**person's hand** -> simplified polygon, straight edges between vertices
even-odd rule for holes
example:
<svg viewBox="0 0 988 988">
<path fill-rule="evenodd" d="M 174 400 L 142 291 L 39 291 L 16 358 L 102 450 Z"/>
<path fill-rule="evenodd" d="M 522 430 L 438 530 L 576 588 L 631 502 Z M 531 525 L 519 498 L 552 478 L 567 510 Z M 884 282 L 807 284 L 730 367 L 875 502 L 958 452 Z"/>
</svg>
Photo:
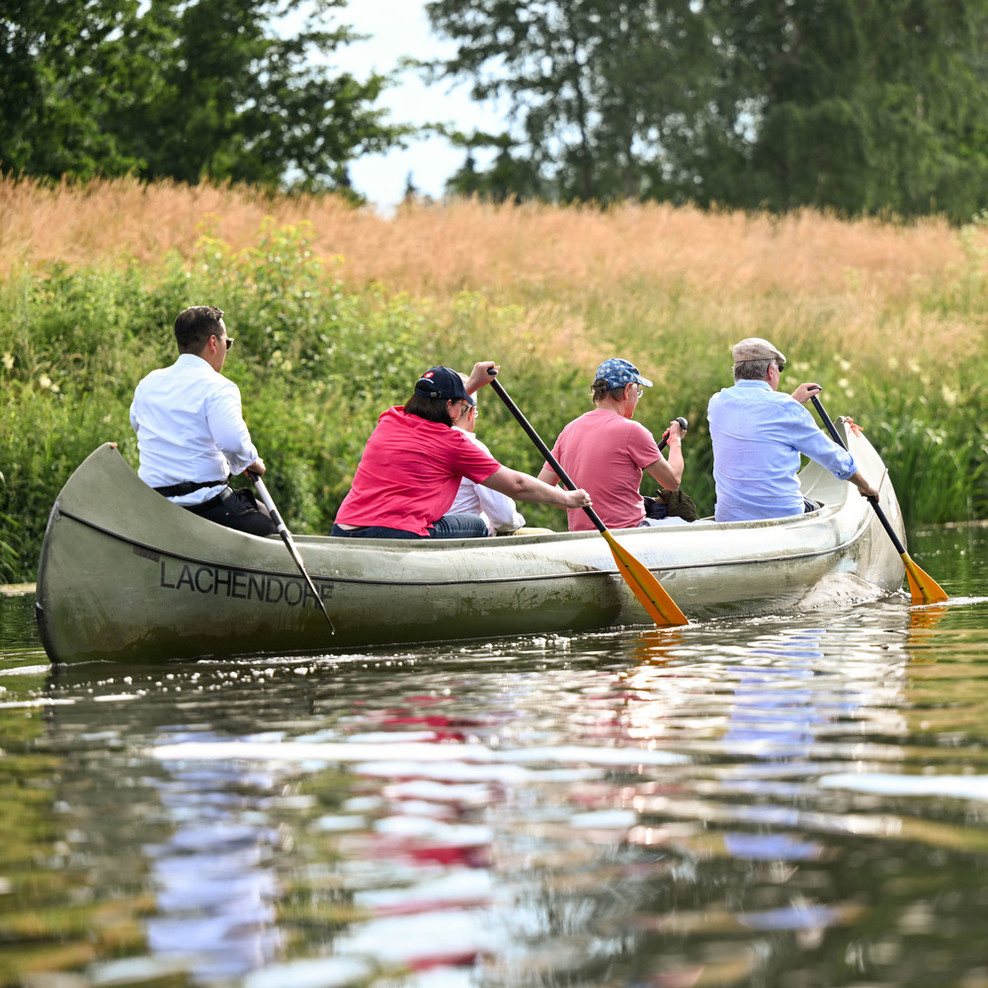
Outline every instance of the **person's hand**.
<svg viewBox="0 0 988 988">
<path fill-rule="evenodd" d="M 678 419 L 672 421 L 662 436 L 669 441 L 677 440 L 680 444 L 685 435 L 685 433 Z"/>
<path fill-rule="evenodd" d="M 492 369 L 496 372 L 500 370 L 500 366 L 493 361 L 482 361 L 475 364 L 473 369 L 466 383 L 465 388 L 468 394 L 473 394 L 482 387 L 490 383 L 494 375 L 488 372 Z"/>
<path fill-rule="evenodd" d="M 261 458 L 260 457 L 243 472 L 248 475 L 253 475 L 259 477 L 264 475 L 266 468 Z"/>
<path fill-rule="evenodd" d="M 874 487 L 868 482 L 862 479 L 856 486 L 857 486 L 862 496 L 874 501 L 876 503 L 878 503 L 880 499 L 880 493 L 878 489 Z"/>
<path fill-rule="evenodd" d="M 565 507 L 571 509 L 579 509 L 592 506 L 592 500 L 589 494 L 583 489 L 572 490 L 566 492 L 566 502 Z"/>
<path fill-rule="evenodd" d="M 820 393 L 823 389 L 819 384 L 811 382 L 803 382 L 791 393 L 791 397 L 801 404 L 805 404 L 813 395 Z"/>
</svg>

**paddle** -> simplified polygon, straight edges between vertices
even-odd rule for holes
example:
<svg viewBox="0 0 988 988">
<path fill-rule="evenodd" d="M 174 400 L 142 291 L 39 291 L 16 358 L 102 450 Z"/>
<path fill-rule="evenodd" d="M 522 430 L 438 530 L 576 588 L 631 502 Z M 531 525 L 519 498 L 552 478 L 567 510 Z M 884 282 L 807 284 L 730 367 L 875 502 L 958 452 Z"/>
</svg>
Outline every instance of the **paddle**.
<svg viewBox="0 0 988 988">
<path fill-rule="evenodd" d="M 292 537 L 284 523 L 260 476 L 247 470 L 248 476 L 252 482 L 262 502 L 268 510 L 296 566 L 307 583 L 329 625 L 331 633 L 335 634 L 335 629 L 319 593 L 306 569 Z"/>
<path fill-rule="evenodd" d="M 939 585 L 912 560 L 888 520 L 877 500 L 869 497 L 870 502 L 878 518 L 904 563 L 913 604 L 942 602 L 948 599 L 947 595 Z M 825 426 L 836 443 L 846 449 L 846 445 L 817 396 L 812 394 L 811 400 Z"/>
<path fill-rule="evenodd" d="M 686 617 L 648 568 L 618 544 L 591 506 L 582 508 L 608 543 L 620 573 L 654 622 L 660 626 L 689 624 Z M 577 489 L 540 437 L 508 395 L 495 377 L 491 382 L 492 387 L 569 491 Z M 492 368 L 489 373 L 496 373 Z"/>
</svg>

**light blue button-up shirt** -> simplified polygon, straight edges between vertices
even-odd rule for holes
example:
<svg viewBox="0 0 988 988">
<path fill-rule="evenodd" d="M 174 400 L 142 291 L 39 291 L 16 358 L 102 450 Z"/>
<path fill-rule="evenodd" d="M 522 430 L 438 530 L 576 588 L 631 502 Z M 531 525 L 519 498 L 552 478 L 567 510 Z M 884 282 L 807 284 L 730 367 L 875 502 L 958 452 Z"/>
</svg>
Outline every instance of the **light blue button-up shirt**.
<svg viewBox="0 0 988 988">
<path fill-rule="evenodd" d="M 707 413 L 713 447 L 716 494 L 715 517 L 717 521 L 757 520 L 791 516 L 804 512 L 803 498 L 797 477 L 802 453 L 817 462 L 844 481 L 856 473 L 857 467 L 851 454 L 834 443 L 818 428 L 808 410 L 789 395 L 773 391 L 766 380 L 741 380 L 711 396 Z"/>
</svg>

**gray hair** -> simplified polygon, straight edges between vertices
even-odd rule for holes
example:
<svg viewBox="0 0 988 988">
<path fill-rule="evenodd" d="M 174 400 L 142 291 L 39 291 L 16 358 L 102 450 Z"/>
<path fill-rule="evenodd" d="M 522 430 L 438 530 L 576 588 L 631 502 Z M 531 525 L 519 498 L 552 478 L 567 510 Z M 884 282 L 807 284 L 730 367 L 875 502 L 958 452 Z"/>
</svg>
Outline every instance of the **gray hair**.
<svg viewBox="0 0 988 988">
<path fill-rule="evenodd" d="M 764 380 L 767 375 L 769 367 L 776 362 L 774 358 L 767 359 L 759 359 L 739 361 L 734 364 L 734 377 L 735 381 L 742 380 Z"/>
</svg>

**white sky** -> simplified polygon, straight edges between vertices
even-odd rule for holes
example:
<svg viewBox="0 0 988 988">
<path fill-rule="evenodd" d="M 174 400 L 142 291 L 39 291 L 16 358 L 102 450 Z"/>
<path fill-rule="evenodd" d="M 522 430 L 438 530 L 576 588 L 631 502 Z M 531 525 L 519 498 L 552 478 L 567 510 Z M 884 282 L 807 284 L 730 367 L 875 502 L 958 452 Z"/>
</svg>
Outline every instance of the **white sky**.
<svg viewBox="0 0 988 988">
<path fill-rule="evenodd" d="M 425 0 L 349 0 L 347 7 L 335 11 L 337 21 L 371 37 L 338 50 L 333 63 L 363 80 L 371 71 L 392 72 L 401 57 L 430 58 L 453 52 L 453 44 L 436 39 L 431 33 L 424 8 Z M 437 198 L 443 194 L 445 181 L 465 160 L 465 149 L 452 147 L 445 139 L 434 137 L 412 142 L 407 150 L 367 156 L 353 163 L 350 172 L 355 189 L 385 210 L 401 201 L 409 174 L 418 192 Z M 449 81 L 426 87 L 416 73 L 404 73 L 399 84 L 384 91 L 379 104 L 390 110 L 392 122 L 419 124 L 430 122 L 451 123 L 466 132 L 476 129 L 500 132 L 506 127 L 494 106 L 470 101 L 468 83 L 451 90 Z M 487 164 L 482 153 L 476 154 L 479 166 Z"/>
</svg>

